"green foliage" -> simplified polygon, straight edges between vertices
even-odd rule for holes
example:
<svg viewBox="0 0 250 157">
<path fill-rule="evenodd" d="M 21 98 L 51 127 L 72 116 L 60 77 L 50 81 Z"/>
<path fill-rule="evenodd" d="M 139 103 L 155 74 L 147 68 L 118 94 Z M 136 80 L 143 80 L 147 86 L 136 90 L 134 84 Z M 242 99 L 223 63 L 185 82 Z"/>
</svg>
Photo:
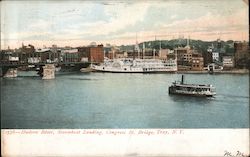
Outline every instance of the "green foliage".
<svg viewBox="0 0 250 157">
<path fill-rule="evenodd" d="M 174 48 L 181 47 L 185 47 L 187 44 L 187 39 L 173 39 L 171 40 L 158 40 L 148 41 L 144 42 L 145 46 L 145 48 L 159 50 L 160 48 L 160 42 L 161 44 L 161 48 L 164 49 L 169 49 L 173 50 Z M 217 40 L 213 41 L 209 41 L 195 40 L 190 39 L 189 44 L 192 49 L 196 49 L 197 51 L 202 53 L 207 51 L 208 47 L 213 45 L 216 49 L 218 43 Z M 223 50 L 224 48 L 226 53 L 234 53 L 234 49 L 233 45 L 234 41 L 233 40 L 229 40 L 227 41 L 221 41 L 221 47 Z M 123 50 L 132 50 L 134 49 L 134 45 L 122 45 L 120 48 Z M 142 50 L 143 46 L 143 43 L 140 43 L 139 46 Z"/>
</svg>

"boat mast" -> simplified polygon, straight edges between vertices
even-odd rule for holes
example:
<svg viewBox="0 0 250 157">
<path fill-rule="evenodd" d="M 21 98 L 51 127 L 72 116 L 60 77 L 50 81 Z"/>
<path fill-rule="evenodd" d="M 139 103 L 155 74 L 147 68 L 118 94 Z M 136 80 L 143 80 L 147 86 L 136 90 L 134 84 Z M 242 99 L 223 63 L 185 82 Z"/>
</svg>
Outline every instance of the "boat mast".
<svg viewBox="0 0 250 157">
<path fill-rule="evenodd" d="M 153 52 L 153 59 L 155 59 L 155 55 L 156 49 L 154 47 Z"/>
<path fill-rule="evenodd" d="M 136 48 L 138 52 L 138 58 L 140 58 L 140 53 L 138 47 L 138 46 L 137 33 L 136 34 Z"/>
<path fill-rule="evenodd" d="M 143 48 L 142 52 L 143 50 L 143 55 L 142 59 L 144 59 L 145 51 L 145 42 L 143 42 Z"/>
<path fill-rule="evenodd" d="M 153 52 L 153 59 L 155 59 L 155 51 L 156 51 L 154 47 Z M 156 34 L 155 36 L 155 44 L 156 42 Z"/>
<path fill-rule="evenodd" d="M 160 44 L 159 53 L 159 57 L 161 57 L 161 41 L 160 39 Z"/>
</svg>

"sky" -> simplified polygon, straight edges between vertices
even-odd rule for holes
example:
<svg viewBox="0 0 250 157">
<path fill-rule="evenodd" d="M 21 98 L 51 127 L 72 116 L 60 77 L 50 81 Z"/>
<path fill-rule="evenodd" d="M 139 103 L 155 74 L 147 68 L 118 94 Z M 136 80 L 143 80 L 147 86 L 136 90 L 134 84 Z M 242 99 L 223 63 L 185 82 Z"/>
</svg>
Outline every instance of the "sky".
<svg viewBox="0 0 250 157">
<path fill-rule="evenodd" d="M 11 48 L 19 48 L 23 43 L 26 45 L 31 44 L 37 47 L 50 46 L 53 44 L 60 46 L 83 46 L 95 42 L 98 44 L 124 45 L 136 43 L 136 36 L 139 43 L 144 41 L 155 40 L 167 40 L 181 37 L 209 41 L 215 40 L 219 38 L 222 40 L 235 40 L 239 41 L 248 40 L 249 27 L 248 22 L 249 17 L 248 12 L 248 3 L 244 0 L 153 0 L 139 0 L 135 1 L 115 0 L 78 1 L 74 0 L 54 1 L 8 1 L 4 0 L 0 2 L 1 6 L 1 48 L 5 50 L 8 46 Z"/>
</svg>

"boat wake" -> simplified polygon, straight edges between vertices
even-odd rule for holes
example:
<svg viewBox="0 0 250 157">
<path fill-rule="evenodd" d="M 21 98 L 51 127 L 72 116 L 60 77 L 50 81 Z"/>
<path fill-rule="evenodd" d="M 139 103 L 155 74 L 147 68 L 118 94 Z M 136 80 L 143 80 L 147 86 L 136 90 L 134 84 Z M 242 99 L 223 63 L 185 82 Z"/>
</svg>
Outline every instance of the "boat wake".
<svg viewBox="0 0 250 157">
<path fill-rule="evenodd" d="M 241 96 L 237 95 L 225 94 L 219 94 L 218 96 L 226 97 L 230 97 L 233 98 L 231 97 L 238 98 L 244 98 L 249 99 L 249 96 Z"/>
<path fill-rule="evenodd" d="M 75 80 L 83 80 L 88 81 L 95 80 L 99 80 L 97 79 L 84 78 L 70 78 L 68 79 Z"/>
</svg>

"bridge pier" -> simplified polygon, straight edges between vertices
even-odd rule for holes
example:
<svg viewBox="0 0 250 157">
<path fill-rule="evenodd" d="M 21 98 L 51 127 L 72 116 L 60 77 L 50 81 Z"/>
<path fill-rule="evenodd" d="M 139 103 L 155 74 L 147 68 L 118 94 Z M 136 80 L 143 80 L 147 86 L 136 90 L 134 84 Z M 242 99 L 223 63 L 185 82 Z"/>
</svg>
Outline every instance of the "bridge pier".
<svg viewBox="0 0 250 157">
<path fill-rule="evenodd" d="M 4 77 L 5 75 L 8 71 L 10 67 L 2 67 L 1 65 L 0 70 L 0 77 Z"/>
<path fill-rule="evenodd" d="M 43 75 L 42 79 L 54 79 L 55 77 L 55 65 L 53 64 L 44 64 L 46 65 L 42 67 L 43 69 Z"/>
<path fill-rule="evenodd" d="M 9 68 L 5 74 L 4 73 L 4 77 L 10 78 L 14 78 L 17 77 L 17 68 Z"/>
</svg>

